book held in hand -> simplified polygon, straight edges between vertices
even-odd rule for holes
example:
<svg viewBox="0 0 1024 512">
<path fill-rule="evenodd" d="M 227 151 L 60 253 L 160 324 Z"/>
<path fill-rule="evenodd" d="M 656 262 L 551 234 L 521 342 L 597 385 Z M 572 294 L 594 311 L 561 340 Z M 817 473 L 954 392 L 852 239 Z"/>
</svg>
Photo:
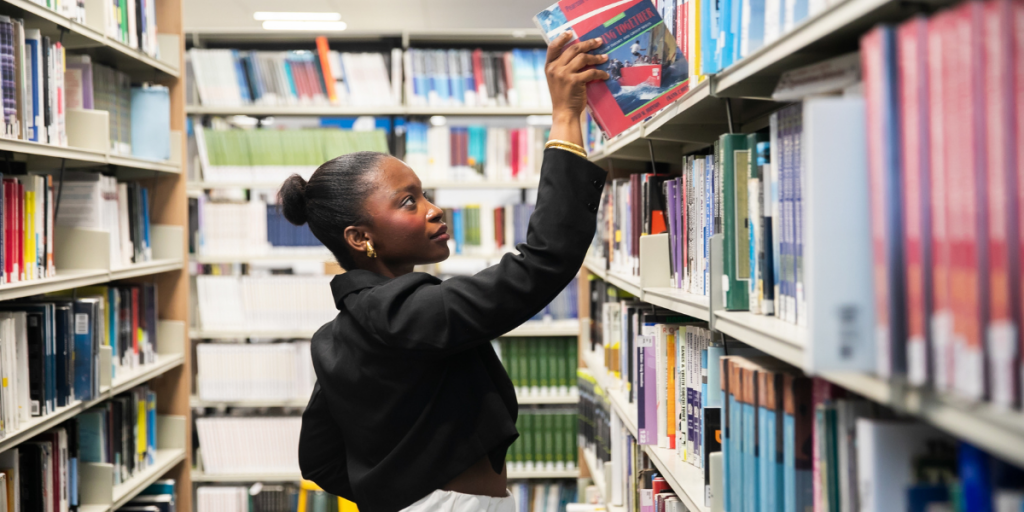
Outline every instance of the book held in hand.
<svg viewBox="0 0 1024 512">
<path fill-rule="evenodd" d="M 610 79 L 603 81 L 597 80 L 587 84 L 587 102 L 593 117 L 605 135 L 610 138 L 637 124 L 679 98 L 689 90 L 689 66 L 669 29 L 650 0 L 562 0 L 536 15 L 534 21 L 541 29 L 547 43 L 567 30 L 574 34 L 570 45 L 592 39 L 601 39 L 603 44 L 591 53 L 596 55 L 607 54 L 609 60 L 595 67 L 609 73 Z"/>
</svg>

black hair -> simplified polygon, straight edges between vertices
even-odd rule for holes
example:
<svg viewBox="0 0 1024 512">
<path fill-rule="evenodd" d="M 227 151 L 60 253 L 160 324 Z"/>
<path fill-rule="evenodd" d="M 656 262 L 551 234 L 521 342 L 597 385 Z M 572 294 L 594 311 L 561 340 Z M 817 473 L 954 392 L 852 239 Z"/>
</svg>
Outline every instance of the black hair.
<svg viewBox="0 0 1024 512">
<path fill-rule="evenodd" d="M 322 164 L 307 181 L 297 174 L 290 175 L 282 185 L 278 193 L 278 202 L 286 219 L 297 226 L 308 222 L 311 231 L 332 253 L 344 270 L 353 270 L 355 263 L 344 236 L 345 229 L 350 226 L 366 224 L 370 219 L 364 208 L 364 201 L 373 190 L 372 177 L 387 154 L 369 151 L 361 151 L 337 157 Z"/>
</svg>

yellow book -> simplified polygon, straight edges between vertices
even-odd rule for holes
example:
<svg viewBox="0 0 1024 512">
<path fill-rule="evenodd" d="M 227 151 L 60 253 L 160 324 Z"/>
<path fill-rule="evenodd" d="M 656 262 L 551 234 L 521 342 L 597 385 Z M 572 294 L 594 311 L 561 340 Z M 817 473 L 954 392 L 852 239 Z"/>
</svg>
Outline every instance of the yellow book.
<svg viewBox="0 0 1024 512">
<path fill-rule="evenodd" d="M 35 279 L 36 246 L 35 233 L 35 193 L 30 191 L 26 191 L 24 202 L 24 252 L 23 256 L 24 266 L 22 270 L 22 279 Z"/>
<path fill-rule="evenodd" d="M 680 328 L 673 326 L 668 326 L 666 337 L 667 365 L 667 380 L 666 419 L 666 433 L 670 448 L 675 448 L 676 436 L 676 412 L 677 396 L 678 392 L 676 384 L 677 361 L 676 354 L 676 334 Z"/>
<path fill-rule="evenodd" d="M 148 408 L 146 399 L 144 394 L 140 393 L 138 408 L 137 435 L 136 434 L 138 460 L 144 460 L 147 449 L 148 434 L 146 421 Z"/>
</svg>

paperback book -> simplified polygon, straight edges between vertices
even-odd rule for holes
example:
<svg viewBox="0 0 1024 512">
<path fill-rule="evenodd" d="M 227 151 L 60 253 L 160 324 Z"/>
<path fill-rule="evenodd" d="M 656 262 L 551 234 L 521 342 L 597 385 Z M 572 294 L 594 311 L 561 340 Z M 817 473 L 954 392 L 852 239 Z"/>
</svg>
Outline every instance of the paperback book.
<svg viewBox="0 0 1024 512">
<path fill-rule="evenodd" d="M 673 35 L 651 0 L 561 0 L 537 15 L 534 19 L 548 43 L 566 31 L 571 31 L 573 36 L 570 45 L 590 39 L 602 39 L 602 44 L 592 54 L 608 54 L 608 61 L 596 67 L 611 75 L 608 80 L 587 83 L 587 101 L 592 116 L 606 137 L 611 138 L 632 127 L 676 100 L 689 90 L 689 66 Z"/>
</svg>

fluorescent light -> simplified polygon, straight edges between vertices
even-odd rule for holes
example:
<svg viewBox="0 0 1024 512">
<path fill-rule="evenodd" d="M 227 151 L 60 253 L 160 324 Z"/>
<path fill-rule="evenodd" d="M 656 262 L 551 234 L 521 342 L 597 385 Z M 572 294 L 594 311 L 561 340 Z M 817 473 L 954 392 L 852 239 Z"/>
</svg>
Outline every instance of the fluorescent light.
<svg viewBox="0 0 1024 512">
<path fill-rule="evenodd" d="M 336 21 L 342 20 L 340 13 L 332 12 L 266 12 L 262 11 L 253 13 L 254 20 L 259 21 Z"/>
<path fill-rule="evenodd" d="M 263 22 L 262 27 L 265 30 L 302 31 L 310 31 L 333 32 L 342 31 L 347 28 L 347 24 L 342 21 L 277 21 L 269 20 Z"/>
</svg>

